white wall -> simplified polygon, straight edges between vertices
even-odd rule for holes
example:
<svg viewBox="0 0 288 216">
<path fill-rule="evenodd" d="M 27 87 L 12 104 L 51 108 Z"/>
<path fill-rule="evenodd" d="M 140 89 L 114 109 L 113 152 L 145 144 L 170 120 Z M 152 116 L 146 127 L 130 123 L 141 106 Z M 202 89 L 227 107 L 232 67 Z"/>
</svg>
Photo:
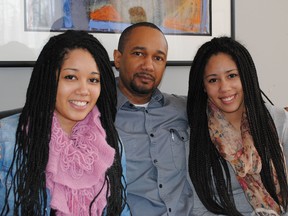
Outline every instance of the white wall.
<svg viewBox="0 0 288 216">
<path fill-rule="evenodd" d="M 23 106 L 25 101 L 26 91 L 29 82 L 32 69 L 33 68 L 0 68 L 0 111 L 10 109 L 18 108 Z"/>
<path fill-rule="evenodd" d="M 253 58 L 257 68 L 260 85 L 262 89 L 272 101 L 275 104 L 279 106 L 288 106 L 288 65 L 287 67 L 288 59 L 288 15 L 287 11 L 288 5 L 288 0 L 282 0 L 273 1 L 265 0 L 235 0 L 236 26 L 236 39 L 245 44 Z"/>
<path fill-rule="evenodd" d="M 288 5 L 288 0 L 278 0 L 274 2 L 266 0 L 235 0 L 235 17 L 236 21 L 235 26 L 236 39 L 243 43 L 248 49 L 254 59 L 257 68 L 261 88 L 269 97 L 273 101 L 275 105 L 282 106 L 288 106 L 288 73 L 286 72 L 288 59 L 288 27 L 288 15 L 287 11 Z M 0 111 L 19 107 L 23 106 L 25 99 L 26 89 L 30 78 L 31 68 L 0 68 Z M 160 87 L 162 91 L 184 95 L 187 93 L 189 70 L 189 66 L 169 66 L 167 69 Z"/>
</svg>

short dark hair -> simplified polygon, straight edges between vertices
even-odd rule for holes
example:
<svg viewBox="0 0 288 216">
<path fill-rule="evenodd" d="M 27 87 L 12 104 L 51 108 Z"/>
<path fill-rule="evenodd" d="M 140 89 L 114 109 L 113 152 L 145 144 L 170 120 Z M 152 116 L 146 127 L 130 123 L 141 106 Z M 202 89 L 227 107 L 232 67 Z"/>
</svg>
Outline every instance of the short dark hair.
<svg viewBox="0 0 288 216">
<path fill-rule="evenodd" d="M 125 29 L 124 30 L 121 34 L 120 39 L 119 37 L 118 47 L 118 51 L 123 52 L 126 44 L 128 40 L 131 33 L 132 33 L 133 29 L 140 27 L 149 27 L 157 30 L 162 33 L 164 38 L 165 38 L 167 45 L 168 45 L 166 38 L 164 34 L 160 28 L 156 25 L 154 23 L 146 22 L 138 22 L 140 23 L 136 23 L 132 25 L 131 25 Z"/>
</svg>

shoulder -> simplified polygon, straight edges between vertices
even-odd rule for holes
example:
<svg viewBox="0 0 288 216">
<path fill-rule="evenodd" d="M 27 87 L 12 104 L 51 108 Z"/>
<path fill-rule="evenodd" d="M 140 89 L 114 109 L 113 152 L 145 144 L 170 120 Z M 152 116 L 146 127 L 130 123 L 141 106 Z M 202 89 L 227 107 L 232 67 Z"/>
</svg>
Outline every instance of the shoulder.
<svg viewBox="0 0 288 216">
<path fill-rule="evenodd" d="M 288 112 L 286 112 L 284 108 L 281 108 L 267 103 L 265 104 L 270 114 L 273 119 L 278 132 L 278 134 L 282 132 L 284 125 L 287 124 L 288 120 Z"/>
<path fill-rule="evenodd" d="M 0 210 L 1 208 L 1 199 L 4 200 L 5 192 L 6 188 L 4 184 L 5 184 L 6 181 L 8 186 L 12 184 L 13 175 L 14 176 L 16 171 L 16 167 L 15 163 L 13 163 L 14 153 L 16 138 L 16 132 L 18 124 L 18 122 L 20 114 L 19 113 L 1 119 L 0 122 L 0 198 Z M 9 198 L 9 203 L 10 207 L 13 207 L 14 198 L 13 193 L 10 193 Z M 12 164 L 13 164 L 11 176 L 10 174 L 9 177 L 7 174 Z M 11 192 L 13 189 L 12 187 Z"/>
<path fill-rule="evenodd" d="M 8 117 L 2 118 L 0 121 L 0 132 L 1 134 L 6 133 L 11 133 L 16 132 L 16 127 L 17 129 L 20 113 L 16 114 L 15 114 Z"/>
<path fill-rule="evenodd" d="M 1 119 L 0 121 L 0 210 L 3 206 L 4 202 L 1 202 L 1 201 L 5 199 L 5 187 L 4 183 L 6 182 L 7 173 L 12 163 L 15 144 L 15 137 L 16 131 L 18 124 L 19 114 L 15 114 Z M 9 203 L 10 207 L 14 205 L 12 204 L 14 200 L 14 199 L 10 192 L 10 194 Z M 11 185 L 12 178 L 10 175 L 7 180 L 7 185 Z M 15 171 L 15 166 L 13 166 L 13 174 L 11 175 L 14 175 Z"/>
<path fill-rule="evenodd" d="M 5 154 L 6 156 L 11 155 L 15 145 L 15 136 L 18 124 L 18 122 L 20 114 L 16 114 L 8 117 L 4 118 L 0 120 L 0 138 L 1 154 Z"/>
<path fill-rule="evenodd" d="M 284 151 L 286 155 L 286 157 L 288 157 L 288 112 L 283 108 L 279 108 L 279 107 L 268 104 L 266 106 L 272 117 L 277 130 L 280 142 L 284 148 Z M 288 160 L 287 158 L 285 159 Z"/>
<path fill-rule="evenodd" d="M 176 104 L 180 106 L 184 106 L 183 105 L 186 107 L 187 100 L 187 96 L 183 96 L 174 94 L 162 93 L 163 96 L 166 103 L 169 103 L 167 102 L 171 103 Z"/>
<path fill-rule="evenodd" d="M 265 105 L 268 110 L 273 118 L 277 118 L 282 117 L 282 118 L 284 117 L 285 118 L 287 114 L 287 111 L 283 108 L 278 107 L 270 104 L 269 103 L 265 103 Z"/>
</svg>

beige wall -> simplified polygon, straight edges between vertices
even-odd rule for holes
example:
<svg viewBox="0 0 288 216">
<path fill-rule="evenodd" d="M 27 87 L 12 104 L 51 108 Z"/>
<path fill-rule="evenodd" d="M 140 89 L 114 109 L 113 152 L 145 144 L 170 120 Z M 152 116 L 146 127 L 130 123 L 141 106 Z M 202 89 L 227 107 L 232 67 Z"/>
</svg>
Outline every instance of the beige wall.
<svg viewBox="0 0 288 216">
<path fill-rule="evenodd" d="M 253 58 L 257 68 L 260 86 L 262 90 L 272 101 L 276 106 L 288 106 L 288 23 L 288 15 L 287 11 L 288 7 L 288 1 L 286 0 L 271 1 L 265 0 L 235 0 L 235 31 L 236 39 L 243 43 L 249 50 Z M 175 67 L 166 71 L 166 76 L 162 83 L 162 87 L 164 90 L 173 92 L 172 88 L 176 90 L 182 94 L 187 92 L 187 82 L 184 81 L 188 78 L 188 69 Z M 175 85 L 173 74 L 176 74 L 177 78 L 181 84 Z"/>
<path fill-rule="evenodd" d="M 235 27 L 236 39 L 245 44 L 254 59 L 257 68 L 261 88 L 277 106 L 288 106 L 288 74 L 287 70 L 288 56 L 288 15 L 287 11 L 288 5 L 288 0 L 278 0 L 274 2 L 266 0 L 235 0 Z M 0 68 L 0 111 L 23 106 L 25 99 L 26 88 L 30 78 L 31 68 Z M 189 73 L 189 67 L 181 66 L 167 67 L 165 75 L 160 87 L 164 91 L 183 95 L 187 94 L 188 79 Z"/>
<path fill-rule="evenodd" d="M 236 38 L 246 45 L 254 59 L 258 73 L 260 85 L 262 89 L 277 106 L 288 106 L 288 27 L 288 15 L 287 11 L 288 7 L 288 0 L 282 0 L 272 1 L 264 0 L 235 0 L 236 26 Z"/>
</svg>

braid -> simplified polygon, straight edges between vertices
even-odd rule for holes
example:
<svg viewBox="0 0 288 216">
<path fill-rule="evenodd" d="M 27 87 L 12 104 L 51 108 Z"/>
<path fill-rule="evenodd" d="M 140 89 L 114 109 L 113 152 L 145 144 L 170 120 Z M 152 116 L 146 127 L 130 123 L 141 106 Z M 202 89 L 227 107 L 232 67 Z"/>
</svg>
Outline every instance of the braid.
<svg viewBox="0 0 288 216">
<path fill-rule="evenodd" d="M 124 188 L 121 182 L 122 174 L 121 155 L 122 157 L 122 145 L 115 127 L 114 123 L 116 116 L 117 95 L 115 79 L 114 73 L 111 67 L 108 55 L 105 49 L 92 49 L 88 51 L 94 54 L 93 55 L 100 71 L 101 71 L 100 81 L 101 83 L 101 93 L 96 104 L 101 114 L 101 121 L 102 125 L 106 132 L 107 136 L 107 140 L 108 144 L 114 148 L 116 153 L 113 165 L 107 171 L 106 176 L 109 180 L 110 196 L 107 195 L 108 202 L 107 207 L 107 215 L 120 215 L 124 207 L 123 202 L 123 198 L 126 203 L 126 196 L 124 192 Z"/>
<path fill-rule="evenodd" d="M 88 50 L 94 58 L 101 73 L 100 79 L 101 85 L 101 92 L 98 100 L 97 105 L 101 114 L 101 123 L 106 132 L 108 144 L 114 148 L 116 153 L 114 162 L 106 174 L 106 182 L 110 191 L 110 196 L 107 192 L 107 211 L 108 215 L 120 215 L 126 202 L 124 188 L 121 182 L 122 172 L 121 159 L 122 145 L 119 140 L 118 134 L 114 126 L 114 122 L 116 113 L 116 87 L 114 75 L 107 52 L 100 42 L 96 38 L 84 31 L 69 31 L 50 38 L 42 50 L 36 62 L 32 72 L 29 85 L 26 96 L 26 101 L 19 119 L 16 135 L 16 143 L 11 167 L 9 168 L 8 175 L 12 175 L 12 171 L 15 165 L 16 172 L 12 180 L 12 185 L 7 189 L 4 207 L 0 215 L 8 214 L 9 210 L 8 197 L 11 192 L 12 187 L 15 200 L 14 207 L 14 214 L 27 215 L 45 215 L 47 204 L 46 181 L 45 171 L 48 161 L 52 121 L 56 100 L 59 73 L 66 54 L 73 49 L 82 48 Z"/>
<path fill-rule="evenodd" d="M 190 72 L 187 108 L 188 121 L 191 129 L 190 138 L 189 171 L 190 176 L 199 197 L 207 209 L 216 214 L 241 215 L 236 208 L 233 197 L 231 185 L 231 179 L 228 168 L 227 162 L 222 158 L 213 144 L 210 138 L 208 127 L 206 111 L 207 105 L 207 94 L 202 90 L 204 89 L 203 82 L 198 82 L 203 79 L 204 69 L 211 56 L 221 52 L 227 54 L 232 57 L 236 64 L 240 75 L 244 96 L 244 101 L 251 133 L 256 148 L 262 160 L 262 169 L 260 174 L 264 185 L 267 190 L 277 203 L 287 210 L 288 194 L 287 178 L 285 170 L 284 159 L 274 122 L 268 111 L 262 98 L 257 76 L 256 69 L 251 56 L 245 47 L 232 39 L 225 37 L 220 37 L 203 44 L 197 52 L 192 64 Z M 273 179 L 272 164 L 275 168 L 280 186 L 281 204 L 276 194 L 276 190 Z"/>
<path fill-rule="evenodd" d="M 244 48 L 242 56 L 246 57 L 245 61 L 253 63 L 247 64 L 242 64 L 238 66 L 241 71 L 252 71 L 249 77 L 247 73 L 243 73 L 241 78 L 243 87 L 244 91 L 244 98 L 246 106 L 248 119 L 252 136 L 254 141 L 254 144 L 261 158 L 262 163 L 261 178 L 265 187 L 274 200 L 286 210 L 287 210 L 288 194 L 287 173 L 285 173 L 285 167 L 284 156 L 274 122 L 270 114 L 267 109 L 261 96 L 261 92 L 258 81 L 256 70 L 251 57 L 246 49 Z M 273 179 L 272 164 L 275 168 L 280 187 L 280 193 L 282 198 L 282 202 L 279 201 L 276 192 L 275 184 Z M 250 65 L 250 68 L 246 67 Z"/>
<path fill-rule="evenodd" d="M 12 164 L 8 172 L 8 175 L 12 173 L 13 164 L 15 164 L 16 174 L 12 180 L 14 199 L 14 213 L 24 215 L 44 215 L 47 204 L 46 183 L 45 169 L 48 161 L 49 149 L 49 144 L 53 110 L 55 106 L 56 90 L 56 86 L 55 73 L 51 73 L 51 71 L 56 71 L 56 66 L 51 63 L 47 64 L 45 49 L 44 49 L 37 60 L 31 76 L 29 85 L 26 96 L 26 102 L 21 113 L 16 133 L 16 143 L 13 156 Z M 8 204 L 6 201 L 1 215 L 3 213 Z M 6 195 L 7 198 L 11 189 L 10 187 Z"/>
<path fill-rule="evenodd" d="M 204 87 L 202 82 L 198 82 L 203 79 L 203 74 L 195 72 L 197 71 L 203 71 L 208 60 L 208 55 L 211 55 L 208 48 L 203 45 L 202 50 L 199 50 L 194 59 L 190 72 L 188 93 L 187 112 L 188 120 L 190 128 L 190 150 L 188 162 L 189 164 L 189 171 L 190 177 L 195 187 L 197 193 L 204 206 L 213 213 L 218 214 L 241 215 L 236 209 L 233 199 L 231 199 L 232 193 L 230 176 L 227 163 L 221 157 L 211 141 L 208 129 L 208 122 L 206 113 L 207 101 L 207 94 L 203 91 Z"/>
</svg>

